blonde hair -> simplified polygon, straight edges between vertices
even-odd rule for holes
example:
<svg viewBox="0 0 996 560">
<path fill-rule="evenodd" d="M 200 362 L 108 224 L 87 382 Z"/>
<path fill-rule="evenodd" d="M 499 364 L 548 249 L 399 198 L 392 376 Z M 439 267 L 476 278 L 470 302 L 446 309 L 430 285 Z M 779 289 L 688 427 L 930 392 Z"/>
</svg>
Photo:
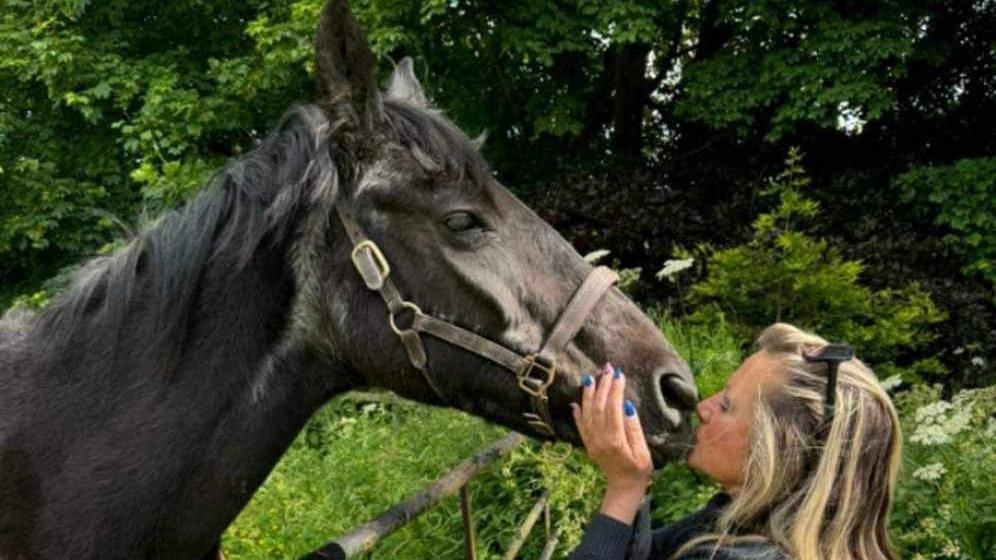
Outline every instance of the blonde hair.
<svg viewBox="0 0 996 560">
<path fill-rule="evenodd" d="M 749 446 L 742 486 L 717 521 L 716 533 L 695 538 L 680 549 L 675 557 L 712 541 L 714 552 L 726 544 L 770 542 L 796 560 L 896 560 L 886 529 L 901 460 L 901 431 L 896 409 L 870 369 L 856 358 L 839 365 L 834 417 L 828 433 L 823 425 L 827 370 L 826 363 L 806 361 L 801 352 L 828 344 L 824 339 L 788 324 L 777 323 L 765 329 L 756 342 L 759 349 L 779 361 L 783 370 L 784 383 L 758 395 L 749 434 Z"/>
</svg>

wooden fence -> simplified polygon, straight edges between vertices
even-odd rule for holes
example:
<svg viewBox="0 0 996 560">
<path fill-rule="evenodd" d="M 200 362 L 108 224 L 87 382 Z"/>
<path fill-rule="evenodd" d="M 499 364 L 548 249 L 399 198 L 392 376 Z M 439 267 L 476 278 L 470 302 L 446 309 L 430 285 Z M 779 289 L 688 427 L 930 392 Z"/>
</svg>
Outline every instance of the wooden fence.
<svg viewBox="0 0 996 560">
<path fill-rule="evenodd" d="M 472 507 L 468 486 L 472 478 L 504 456 L 526 439 L 520 434 L 513 432 L 466 459 L 425 488 L 404 501 L 391 507 L 379 515 L 301 558 L 300 560 L 344 560 L 372 550 L 378 542 L 426 511 L 436 506 L 443 499 L 458 493 L 464 532 L 465 556 L 467 560 L 477 560 Z M 537 501 L 528 514 L 507 547 L 503 559 L 508 560 L 514 559 L 541 516 L 545 517 L 548 538 L 539 560 L 550 560 L 559 541 L 559 530 L 550 531 L 549 494 L 545 492 Z"/>
</svg>

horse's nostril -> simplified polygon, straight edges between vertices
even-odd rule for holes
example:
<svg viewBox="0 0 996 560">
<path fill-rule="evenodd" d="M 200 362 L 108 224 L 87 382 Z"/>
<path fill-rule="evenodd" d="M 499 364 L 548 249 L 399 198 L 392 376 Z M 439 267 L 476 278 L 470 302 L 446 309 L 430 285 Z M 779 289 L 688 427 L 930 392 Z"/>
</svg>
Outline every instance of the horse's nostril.
<svg viewBox="0 0 996 560">
<path fill-rule="evenodd" d="M 694 410 L 698 402 L 698 393 L 690 375 L 670 369 L 659 369 L 656 374 L 659 389 L 665 404 L 678 409 L 686 411 Z"/>
</svg>

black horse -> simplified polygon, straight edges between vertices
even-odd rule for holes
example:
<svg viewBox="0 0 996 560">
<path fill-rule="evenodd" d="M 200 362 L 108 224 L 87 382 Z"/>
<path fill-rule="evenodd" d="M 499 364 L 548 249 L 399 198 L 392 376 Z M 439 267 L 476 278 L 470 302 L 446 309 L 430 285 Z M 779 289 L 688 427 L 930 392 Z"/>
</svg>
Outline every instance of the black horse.
<svg viewBox="0 0 996 560">
<path fill-rule="evenodd" d="M 221 173 L 184 210 L 167 216 L 115 254 L 85 263 L 69 289 L 48 309 L 36 315 L 13 311 L 0 322 L 0 559 L 42 558 L 111 559 L 204 557 L 246 503 L 313 412 L 335 394 L 357 387 L 380 386 L 425 403 L 459 408 L 518 430 L 577 443 L 568 404 L 577 398 L 580 373 L 606 360 L 625 365 L 629 386 L 658 463 L 676 456 L 689 440 L 688 417 L 697 397 L 688 369 L 651 321 L 615 288 L 575 296 L 593 270 L 569 244 L 496 181 L 472 141 L 430 107 L 407 59 L 396 68 L 386 93 L 376 87 L 374 56 L 343 0 L 333 0 L 321 15 L 316 47 L 320 96 L 316 103 L 291 108 L 267 140 Z M 386 277 L 410 304 L 408 322 L 432 316 L 461 334 L 464 346 L 402 326 L 395 336 L 387 288 L 372 289 Z M 558 374 L 525 356 L 544 346 L 566 308 L 577 309 L 587 306 L 561 348 L 551 352 Z M 516 376 L 498 362 L 484 338 L 530 364 Z M 367 237 L 373 245 L 353 251 Z"/>
</svg>

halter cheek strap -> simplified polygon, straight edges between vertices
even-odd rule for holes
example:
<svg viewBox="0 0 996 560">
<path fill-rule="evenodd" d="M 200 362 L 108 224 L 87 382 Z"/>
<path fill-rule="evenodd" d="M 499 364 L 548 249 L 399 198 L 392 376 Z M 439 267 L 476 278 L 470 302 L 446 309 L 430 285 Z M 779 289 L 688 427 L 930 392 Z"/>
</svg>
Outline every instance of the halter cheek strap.
<svg viewBox="0 0 996 560">
<path fill-rule="evenodd" d="M 554 436 L 553 421 L 549 408 L 548 388 L 553 384 L 557 373 L 556 357 L 578 333 L 595 306 L 618 278 L 614 271 L 604 267 L 595 268 L 574 294 L 539 350 L 533 354 L 521 354 L 459 326 L 424 313 L 415 303 L 404 300 L 390 278 L 391 267 L 378 246 L 368 237 L 340 201 L 335 204 L 336 211 L 353 245 L 351 256 L 354 266 L 368 289 L 378 292 L 387 306 L 390 326 L 404 346 L 411 364 L 422 373 L 427 383 L 443 402 L 449 402 L 430 375 L 427 357 L 420 334 L 427 334 L 485 358 L 505 368 L 515 375 L 520 388 L 529 395 L 533 410 L 523 414 L 528 424 L 541 435 Z M 399 327 L 397 318 L 411 314 L 408 327 Z"/>
</svg>

